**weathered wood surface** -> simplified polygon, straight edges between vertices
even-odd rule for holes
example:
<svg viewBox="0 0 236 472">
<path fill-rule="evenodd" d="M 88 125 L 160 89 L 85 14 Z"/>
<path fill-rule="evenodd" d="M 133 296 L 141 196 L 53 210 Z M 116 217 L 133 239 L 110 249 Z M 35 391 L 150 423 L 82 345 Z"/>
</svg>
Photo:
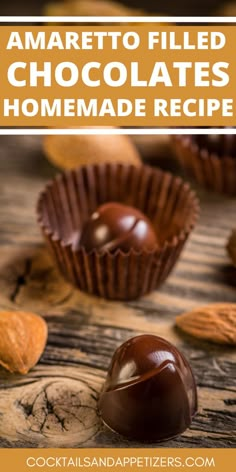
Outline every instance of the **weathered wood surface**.
<svg viewBox="0 0 236 472">
<path fill-rule="evenodd" d="M 234 349 L 219 347 L 184 336 L 174 328 L 174 316 L 197 305 L 220 301 L 236 302 L 236 271 L 230 263 L 225 250 L 225 243 L 235 222 L 236 200 L 208 194 L 201 191 L 202 216 L 175 270 L 160 290 L 138 301 L 122 304 L 97 299 L 81 293 L 65 283 L 55 268 L 45 246 L 36 222 L 35 205 L 38 193 L 55 171 L 47 162 L 41 152 L 40 137 L 0 137 L 0 309 L 19 309 L 32 310 L 44 316 L 49 326 L 49 338 L 47 347 L 39 365 L 26 376 L 14 376 L 0 369 L 0 447 L 67 447 L 142 446 L 124 440 L 104 427 L 97 413 L 97 399 L 113 352 L 118 345 L 133 335 L 151 332 L 165 337 L 178 346 L 190 360 L 197 380 L 199 396 L 199 412 L 190 429 L 177 439 L 161 444 L 162 447 L 236 447 L 236 353 Z"/>
</svg>

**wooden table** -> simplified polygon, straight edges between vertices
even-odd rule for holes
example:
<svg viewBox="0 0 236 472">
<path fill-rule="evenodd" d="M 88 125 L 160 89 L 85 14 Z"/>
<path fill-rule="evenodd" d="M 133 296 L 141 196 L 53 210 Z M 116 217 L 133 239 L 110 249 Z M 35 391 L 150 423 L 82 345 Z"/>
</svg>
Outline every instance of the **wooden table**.
<svg viewBox="0 0 236 472">
<path fill-rule="evenodd" d="M 190 361 L 197 379 L 199 398 L 199 412 L 190 429 L 180 437 L 160 445 L 165 447 L 236 447 L 236 354 L 233 348 L 219 347 L 184 336 L 174 328 L 175 315 L 201 304 L 220 301 L 236 302 L 236 270 L 232 268 L 225 250 L 225 243 L 235 222 L 236 201 L 201 192 L 202 215 L 199 224 L 191 237 L 175 270 L 160 290 L 138 301 L 122 304 L 93 298 L 74 289 L 65 282 L 56 270 L 45 246 L 36 222 L 35 207 L 37 196 L 47 180 L 55 174 L 55 170 L 42 155 L 40 137 L 0 137 L 0 309 L 18 309 L 31 310 L 44 316 L 49 326 L 49 340 L 41 361 L 27 376 L 10 375 L 3 370 L 0 371 L 0 447 L 101 447 L 143 446 L 125 440 L 104 427 L 97 413 L 97 400 L 113 352 L 118 345 L 134 335 L 142 333 L 155 333 L 166 338 L 177 345 Z"/>
</svg>

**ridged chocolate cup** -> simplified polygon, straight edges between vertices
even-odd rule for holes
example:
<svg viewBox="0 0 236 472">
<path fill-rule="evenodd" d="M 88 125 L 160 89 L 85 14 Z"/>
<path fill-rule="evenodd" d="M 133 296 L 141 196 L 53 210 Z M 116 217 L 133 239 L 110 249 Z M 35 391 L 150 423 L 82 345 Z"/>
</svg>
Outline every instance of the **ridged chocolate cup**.
<svg viewBox="0 0 236 472">
<path fill-rule="evenodd" d="M 236 158 L 227 154 L 223 155 L 207 151 L 207 149 L 201 147 L 195 142 L 191 136 L 182 135 L 184 136 L 174 136 L 173 142 L 177 158 L 182 167 L 190 177 L 193 177 L 200 185 L 209 190 L 233 196 L 236 196 Z M 235 148 L 236 146 L 236 140 L 235 142 Z"/>
<path fill-rule="evenodd" d="M 58 176 L 46 186 L 45 190 L 40 194 L 37 207 L 38 220 L 44 235 L 60 270 L 66 279 L 81 290 L 104 298 L 116 300 L 130 300 L 135 299 L 156 289 L 167 277 L 175 264 L 186 241 L 197 220 L 199 209 L 198 202 L 194 193 L 188 184 L 168 173 L 145 166 L 138 167 L 116 163 L 110 164 L 93 165 L 78 168 Z M 107 252 L 101 253 L 96 249 L 89 253 L 82 247 L 78 247 L 82 227 L 91 214 L 102 204 L 110 201 L 115 201 L 136 207 L 149 217 L 152 222 L 157 233 L 160 245 L 151 251 L 136 252 L 133 248 L 127 254 L 119 250 L 114 254 Z"/>
</svg>

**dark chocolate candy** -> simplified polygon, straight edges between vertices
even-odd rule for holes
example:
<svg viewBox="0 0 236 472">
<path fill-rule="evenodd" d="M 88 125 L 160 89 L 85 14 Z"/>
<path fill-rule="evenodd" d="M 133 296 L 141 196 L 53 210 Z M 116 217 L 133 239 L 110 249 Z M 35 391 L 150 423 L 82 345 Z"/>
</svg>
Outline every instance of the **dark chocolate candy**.
<svg viewBox="0 0 236 472">
<path fill-rule="evenodd" d="M 107 251 L 114 252 L 119 249 L 125 252 L 129 252 L 131 248 L 137 251 L 148 250 L 152 250 L 158 245 L 155 231 L 151 223 L 146 216 L 141 213 L 138 209 L 118 203 L 111 202 L 101 205 L 91 216 L 82 230 L 80 241 L 80 246 L 84 247 L 86 251 L 91 251 L 95 249 L 103 252 Z"/>
<path fill-rule="evenodd" d="M 112 359 L 106 382 L 100 397 L 99 407 L 103 421 L 113 430 L 131 439 L 147 441 L 156 441 L 167 440 L 180 434 L 188 428 L 197 410 L 197 393 L 194 378 L 189 364 L 182 354 L 169 342 L 159 337 L 152 335 L 142 335 L 129 340 L 117 349 Z"/>
</svg>

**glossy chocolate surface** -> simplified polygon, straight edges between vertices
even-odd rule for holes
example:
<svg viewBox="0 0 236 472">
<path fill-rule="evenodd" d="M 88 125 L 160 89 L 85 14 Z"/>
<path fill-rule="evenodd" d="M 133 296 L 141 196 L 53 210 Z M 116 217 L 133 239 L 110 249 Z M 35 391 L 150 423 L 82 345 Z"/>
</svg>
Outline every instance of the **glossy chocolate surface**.
<svg viewBox="0 0 236 472">
<path fill-rule="evenodd" d="M 200 149 L 208 151 L 211 154 L 215 154 L 220 157 L 230 156 L 236 158 L 236 135 L 197 135 L 193 137 L 193 141 L 198 145 Z"/>
<path fill-rule="evenodd" d="M 135 208 L 118 203 L 112 202 L 100 206 L 95 213 L 93 213 L 83 228 L 80 240 L 80 246 L 84 247 L 86 251 L 91 251 L 95 249 L 103 252 L 107 251 L 114 252 L 119 249 L 124 252 L 128 252 L 132 249 L 137 251 L 148 250 L 152 250 L 158 245 L 155 231 L 150 221 L 140 211 Z"/>
<path fill-rule="evenodd" d="M 160 441 L 169 439 L 182 433 L 190 426 L 192 419 L 197 410 L 197 393 L 194 378 L 189 364 L 182 354 L 169 342 L 159 337 L 152 335 L 143 335 L 130 339 L 117 349 L 112 359 L 106 382 L 100 397 L 99 407 L 103 421 L 113 430 L 131 439 L 147 441 Z"/>
</svg>

